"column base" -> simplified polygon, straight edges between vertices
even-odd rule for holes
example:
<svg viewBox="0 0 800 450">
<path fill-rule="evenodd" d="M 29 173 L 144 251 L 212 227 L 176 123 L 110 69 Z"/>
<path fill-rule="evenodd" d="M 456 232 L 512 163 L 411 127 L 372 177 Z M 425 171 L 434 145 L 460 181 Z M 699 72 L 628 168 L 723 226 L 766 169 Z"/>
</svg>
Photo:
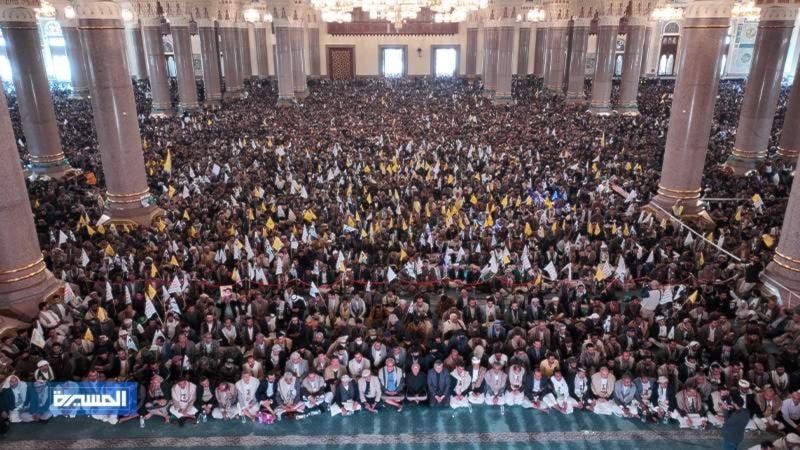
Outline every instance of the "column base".
<svg viewBox="0 0 800 450">
<path fill-rule="evenodd" d="M 306 89 L 302 91 L 295 91 L 294 93 L 294 97 L 297 99 L 303 99 L 307 98 L 310 94 L 308 90 L 309 89 Z"/>
<path fill-rule="evenodd" d="M 157 118 L 161 118 L 172 117 L 173 113 L 171 106 L 167 107 L 160 105 L 159 106 L 153 105 L 151 109 L 150 117 Z"/>
<path fill-rule="evenodd" d="M 484 88 L 484 89 L 482 92 L 482 96 L 485 98 L 494 98 L 494 91 L 489 89 Z"/>
<path fill-rule="evenodd" d="M 241 99 L 242 91 L 243 90 L 232 90 L 224 93 L 222 97 L 223 101 L 226 101 L 237 100 Z"/>
<path fill-rule="evenodd" d="M 591 104 L 587 112 L 591 114 L 602 116 L 609 116 L 614 114 L 616 112 L 612 109 L 610 104 L 599 105 Z"/>
<path fill-rule="evenodd" d="M 84 89 L 76 89 L 72 91 L 69 98 L 75 100 L 82 100 L 89 99 L 90 95 L 90 92 L 88 88 Z"/>
<path fill-rule="evenodd" d="M 38 304 L 51 298 L 56 294 L 60 294 L 63 282 L 57 279 L 47 270 L 43 268 L 39 272 L 33 271 L 34 275 L 19 281 L 5 282 L 0 287 L 0 315 L 28 321 L 38 317 Z M 5 327 L 7 319 L 0 316 L 0 328 Z M 17 274 L 17 278 L 23 277 Z"/>
<path fill-rule="evenodd" d="M 203 103 L 207 106 L 209 106 L 213 108 L 218 108 L 222 104 L 222 100 L 221 95 L 220 97 L 214 98 L 209 98 L 205 99 Z"/>
<path fill-rule="evenodd" d="M 616 109 L 615 108 L 616 112 L 624 116 L 633 117 L 641 116 L 636 103 L 633 104 L 626 104 L 618 105 Z"/>
<path fill-rule="evenodd" d="M 564 93 L 563 88 L 559 87 L 549 86 L 544 86 L 544 90 L 548 92 L 550 95 L 562 97 L 564 96 Z"/>
<path fill-rule="evenodd" d="M 32 155 L 29 157 L 31 161 L 25 168 L 26 176 L 33 174 L 40 176 L 47 176 L 56 180 L 60 180 L 65 178 L 69 178 L 81 172 L 79 169 L 72 168 L 67 160 L 62 153 L 61 153 L 59 158 L 52 161 L 43 161 Z"/>
<path fill-rule="evenodd" d="M 800 264 L 788 262 L 792 265 L 782 263 L 779 264 L 776 258 L 781 258 L 777 254 L 760 275 L 761 280 L 764 284 L 764 290 L 771 294 L 775 295 L 783 305 L 789 308 L 793 308 L 800 305 Z"/>
<path fill-rule="evenodd" d="M 283 96 L 285 97 L 280 97 L 277 99 L 276 106 L 279 107 L 288 107 L 293 105 L 296 103 L 294 97 L 287 97 Z"/>
<path fill-rule="evenodd" d="M 185 104 L 180 104 L 179 103 L 178 108 L 180 112 L 188 112 L 195 111 L 200 109 L 200 104 L 196 102 L 195 103 Z"/>
<path fill-rule="evenodd" d="M 568 104 L 573 105 L 586 103 L 587 101 L 585 94 L 581 93 L 569 93 L 569 91 L 566 95 L 565 102 Z"/>
<path fill-rule="evenodd" d="M 756 172 L 759 165 L 763 162 L 767 155 L 767 151 L 747 152 L 734 148 L 731 153 L 731 154 L 723 165 L 723 167 L 732 172 L 735 176 L 740 177 L 746 176 L 753 172 Z"/>
<path fill-rule="evenodd" d="M 800 157 L 800 150 L 789 150 L 779 147 L 776 156 L 779 161 L 787 166 L 792 167 L 796 166 Z"/>
<path fill-rule="evenodd" d="M 658 193 L 651 201 L 642 208 L 651 213 L 659 221 L 664 219 L 675 222 L 678 225 L 673 217 L 672 207 L 679 204 L 684 208 L 679 219 L 684 222 L 695 226 L 701 229 L 715 229 L 715 223 L 705 208 L 704 204 L 698 200 L 691 200 L 687 201 L 670 198 Z"/>
<path fill-rule="evenodd" d="M 139 207 L 125 209 L 109 207 L 106 208 L 102 217 L 98 224 L 119 226 L 120 225 L 149 227 L 152 226 L 154 220 L 162 216 L 166 213 L 161 209 L 155 206 L 141 206 Z"/>
<path fill-rule="evenodd" d="M 504 95 L 495 95 L 492 100 L 493 105 L 504 105 L 511 104 L 513 101 L 512 97 L 509 95 L 502 94 Z"/>
</svg>

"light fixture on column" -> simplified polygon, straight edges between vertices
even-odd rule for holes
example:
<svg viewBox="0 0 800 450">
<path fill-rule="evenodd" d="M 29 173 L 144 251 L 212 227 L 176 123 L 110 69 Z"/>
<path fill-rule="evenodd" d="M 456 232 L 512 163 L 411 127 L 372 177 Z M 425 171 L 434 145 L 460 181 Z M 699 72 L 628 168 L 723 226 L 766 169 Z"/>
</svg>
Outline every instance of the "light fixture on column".
<svg viewBox="0 0 800 450">
<path fill-rule="evenodd" d="M 541 22 L 545 20 L 545 11 L 540 8 L 533 8 L 528 10 L 525 14 L 518 14 L 516 18 L 517 22 Z"/>
<path fill-rule="evenodd" d="M 664 22 L 670 21 L 679 20 L 683 17 L 684 12 L 682 8 L 677 8 L 670 6 L 655 8 L 652 12 L 650 17 L 654 20 Z"/>
<path fill-rule="evenodd" d="M 251 8 L 250 8 L 243 11 L 243 16 L 245 20 L 246 21 L 252 23 L 258 22 L 261 17 L 260 13 L 255 9 Z"/>
<path fill-rule="evenodd" d="M 34 10 L 39 17 L 55 17 L 56 13 L 56 9 L 47 1 L 42 1 L 39 8 L 34 8 Z"/>
<path fill-rule="evenodd" d="M 121 15 L 122 19 L 126 22 L 130 22 L 133 21 L 134 17 L 133 12 L 128 9 L 122 9 L 121 11 Z"/>
<path fill-rule="evenodd" d="M 64 9 L 64 14 L 65 18 L 70 19 L 74 19 L 76 16 L 74 8 L 71 5 L 67 5 Z"/>
<path fill-rule="evenodd" d="M 750 2 L 738 3 L 733 5 L 731 12 L 732 17 L 735 18 L 743 19 L 747 21 L 759 21 L 761 9 L 755 5 L 751 0 Z"/>
</svg>

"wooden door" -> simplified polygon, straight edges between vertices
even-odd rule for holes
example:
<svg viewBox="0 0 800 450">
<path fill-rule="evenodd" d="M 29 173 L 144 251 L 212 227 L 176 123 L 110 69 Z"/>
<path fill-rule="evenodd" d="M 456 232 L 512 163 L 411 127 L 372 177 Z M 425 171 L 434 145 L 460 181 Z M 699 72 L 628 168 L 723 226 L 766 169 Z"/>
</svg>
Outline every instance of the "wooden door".
<svg viewBox="0 0 800 450">
<path fill-rule="evenodd" d="M 328 73 L 329 77 L 334 80 L 346 80 L 353 79 L 355 75 L 354 64 L 354 47 L 328 47 L 327 51 Z"/>
</svg>

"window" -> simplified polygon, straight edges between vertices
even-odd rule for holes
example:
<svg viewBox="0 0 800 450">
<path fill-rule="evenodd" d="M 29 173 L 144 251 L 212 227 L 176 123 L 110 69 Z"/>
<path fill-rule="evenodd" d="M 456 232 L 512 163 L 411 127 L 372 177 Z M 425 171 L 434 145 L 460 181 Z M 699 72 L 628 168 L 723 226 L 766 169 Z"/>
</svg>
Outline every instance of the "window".
<svg viewBox="0 0 800 450">
<path fill-rule="evenodd" d="M 12 82 L 12 71 L 9 59 L 4 55 L 0 55 L 0 78 L 5 82 Z"/>
<path fill-rule="evenodd" d="M 458 54 L 456 48 L 436 48 L 434 52 L 435 74 L 436 77 L 452 77 L 457 74 L 458 66 Z"/>
<path fill-rule="evenodd" d="M 382 76 L 391 78 L 402 77 L 405 73 L 405 49 L 400 47 L 388 47 L 384 48 L 381 48 L 381 65 L 380 70 Z"/>
<path fill-rule="evenodd" d="M 166 58 L 168 72 L 168 76 L 171 77 L 177 77 L 177 70 L 176 63 L 175 59 L 173 55 L 167 55 Z"/>
</svg>

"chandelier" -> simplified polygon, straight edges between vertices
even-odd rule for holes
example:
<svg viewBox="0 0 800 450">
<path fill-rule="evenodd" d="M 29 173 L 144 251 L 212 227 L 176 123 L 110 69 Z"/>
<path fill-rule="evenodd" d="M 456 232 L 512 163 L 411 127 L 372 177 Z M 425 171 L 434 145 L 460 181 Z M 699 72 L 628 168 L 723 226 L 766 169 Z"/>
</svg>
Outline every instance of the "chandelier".
<svg viewBox="0 0 800 450">
<path fill-rule="evenodd" d="M 47 1 L 42 1 L 39 8 L 34 8 L 35 13 L 40 17 L 55 17 L 56 13 L 56 9 Z"/>
<path fill-rule="evenodd" d="M 358 8 L 367 13 L 370 19 L 377 20 L 385 20 L 394 24 L 397 29 L 402 28 L 404 22 L 417 16 L 420 10 L 427 8 L 434 12 L 434 21 L 438 23 L 447 22 L 458 22 L 466 20 L 468 13 L 482 9 L 488 6 L 488 0 L 311 0 L 312 6 L 320 12 L 324 22 L 351 22 L 353 9 Z"/>
<path fill-rule="evenodd" d="M 759 7 L 756 7 L 752 1 L 751 2 L 741 3 L 734 4 L 731 12 L 733 18 L 739 18 L 744 19 L 750 21 L 755 21 L 759 20 L 761 11 Z"/>
<path fill-rule="evenodd" d="M 682 8 L 677 8 L 669 6 L 662 7 L 656 8 L 652 11 L 651 16 L 654 20 L 659 21 L 670 21 L 682 19 L 684 12 Z"/>
<path fill-rule="evenodd" d="M 539 8 L 534 8 L 527 11 L 526 14 L 518 14 L 516 20 L 518 22 L 541 22 L 545 20 L 545 14 L 546 14 L 544 10 Z"/>
</svg>

